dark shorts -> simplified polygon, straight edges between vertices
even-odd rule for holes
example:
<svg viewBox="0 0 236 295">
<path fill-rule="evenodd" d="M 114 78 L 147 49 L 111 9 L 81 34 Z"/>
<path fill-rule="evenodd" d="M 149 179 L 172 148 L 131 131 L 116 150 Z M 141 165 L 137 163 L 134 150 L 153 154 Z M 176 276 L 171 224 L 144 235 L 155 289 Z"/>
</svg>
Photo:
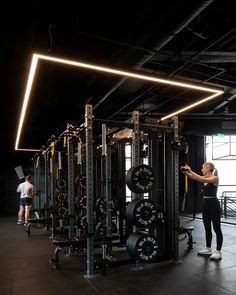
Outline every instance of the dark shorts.
<svg viewBox="0 0 236 295">
<path fill-rule="evenodd" d="M 30 206 L 32 202 L 32 198 L 27 197 L 25 198 L 20 198 L 20 206 Z"/>
</svg>

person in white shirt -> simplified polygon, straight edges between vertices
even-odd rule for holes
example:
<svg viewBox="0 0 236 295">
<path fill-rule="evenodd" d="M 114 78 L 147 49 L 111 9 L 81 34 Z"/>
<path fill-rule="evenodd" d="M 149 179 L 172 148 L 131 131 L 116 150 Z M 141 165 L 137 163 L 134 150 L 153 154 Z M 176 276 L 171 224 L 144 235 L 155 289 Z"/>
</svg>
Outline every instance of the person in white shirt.
<svg viewBox="0 0 236 295">
<path fill-rule="evenodd" d="M 23 215 L 25 211 L 25 225 L 27 225 L 29 217 L 32 201 L 35 196 L 35 193 L 33 184 L 31 182 L 31 177 L 32 176 L 28 175 L 25 177 L 25 181 L 18 186 L 16 191 L 20 193 L 20 199 L 18 215 L 18 219 L 17 224 L 23 224 Z"/>
</svg>

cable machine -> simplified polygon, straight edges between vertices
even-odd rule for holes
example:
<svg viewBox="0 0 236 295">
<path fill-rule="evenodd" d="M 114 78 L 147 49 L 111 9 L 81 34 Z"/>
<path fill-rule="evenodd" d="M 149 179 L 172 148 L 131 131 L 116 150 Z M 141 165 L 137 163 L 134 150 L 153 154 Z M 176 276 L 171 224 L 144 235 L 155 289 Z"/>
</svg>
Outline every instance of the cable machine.
<svg viewBox="0 0 236 295">
<path fill-rule="evenodd" d="M 125 121 L 106 120 L 94 118 L 92 105 L 85 105 L 85 122 L 78 127 L 67 124 L 67 130 L 62 133 L 57 140 L 53 137 L 44 153 L 45 165 L 45 194 L 47 195 L 46 187 L 50 186 L 52 213 L 52 229 L 53 245 L 57 246 L 51 261 L 56 269 L 59 265 L 59 254 L 64 246 L 75 250 L 86 247 L 86 278 L 90 278 L 96 275 L 97 261 L 95 248 L 101 248 L 102 271 L 105 276 L 107 266 L 117 259 L 110 259 L 114 254 L 113 245 L 127 248 L 126 256 L 134 262 L 134 269 L 142 269 L 144 263 L 151 263 L 166 259 L 173 259 L 176 263 L 179 259 L 179 187 L 178 176 L 179 168 L 178 155 L 179 149 L 178 118 L 174 117 L 166 123 L 161 125 L 158 121 L 152 118 L 140 118 L 139 111 L 133 111 L 131 120 Z M 57 221 L 57 214 L 55 210 L 57 194 L 56 185 L 56 172 L 57 164 L 60 177 L 61 159 L 61 152 L 58 144 L 62 137 L 66 141 L 68 204 L 68 213 L 65 217 L 68 221 L 68 236 L 58 240 Z M 131 168 L 126 172 L 125 145 L 131 143 Z M 131 137 L 123 136 L 115 140 L 116 135 L 123 130 L 127 130 Z M 131 191 L 131 202 L 127 203 L 126 184 Z M 48 166 L 50 162 L 50 178 L 46 177 Z M 143 157 L 148 158 L 148 164 L 143 164 Z M 116 224 L 112 221 L 115 214 Z M 56 160 L 56 152 L 58 156 L 58 164 Z M 77 147 L 77 158 L 75 156 Z"/>
</svg>

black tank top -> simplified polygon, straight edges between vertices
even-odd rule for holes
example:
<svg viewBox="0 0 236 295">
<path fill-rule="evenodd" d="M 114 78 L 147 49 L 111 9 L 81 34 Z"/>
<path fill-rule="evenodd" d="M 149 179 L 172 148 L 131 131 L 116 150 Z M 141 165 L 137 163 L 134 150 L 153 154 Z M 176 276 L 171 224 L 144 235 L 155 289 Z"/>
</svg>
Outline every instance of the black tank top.
<svg viewBox="0 0 236 295">
<path fill-rule="evenodd" d="M 203 190 L 203 196 L 215 196 L 216 198 L 217 194 L 217 191 L 218 185 L 215 183 L 207 183 L 207 185 L 204 185 Z"/>
</svg>

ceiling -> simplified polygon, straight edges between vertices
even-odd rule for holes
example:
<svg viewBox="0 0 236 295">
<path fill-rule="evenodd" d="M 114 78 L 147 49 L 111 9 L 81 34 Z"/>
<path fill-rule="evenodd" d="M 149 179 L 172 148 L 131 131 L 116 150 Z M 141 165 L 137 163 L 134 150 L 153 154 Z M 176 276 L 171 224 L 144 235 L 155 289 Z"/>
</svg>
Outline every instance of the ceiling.
<svg viewBox="0 0 236 295">
<path fill-rule="evenodd" d="M 81 6 L 81 1 L 38 1 L 25 1 L 22 5 L 9 2 L 5 12 L 4 23 L 2 27 L 3 53 L 1 57 L 4 73 L 1 104 L 1 133 L 5 143 L 1 148 L 6 153 L 13 151 L 19 117 L 32 54 L 37 53 L 65 58 L 143 73 L 194 83 L 208 87 L 218 87 L 224 89 L 224 94 L 178 117 L 185 122 L 186 132 L 203 133 L 214 129 L 214 125 L 221 128 L 221 121 L 233 122 L 236 118 L 236 22 L 233 0 L 225 1 L 221 0 L 195 1 L 186 0 L 178 1 L 163 0 L 155 1 L 133 1 L 104 3 L 100 1 L 94 2 L 86 2 L 86 6 Z M 45 144 L 52 134 L 60 134 L 66 127 L 67 123 L 84 122 L 84 106 L 88 103 L 93 105 L 95 117 L 122 120 L 129 118 L 133 110 L 139 110 L 142 116 L 154 116 L 158 118 L 203 97 L 199 92 L 171 86 L 149 83 L 139 80 L 94 72 L 42 61 L 36 76 L 21 140 L 21 147 L 38 148 Z M 19 151 L 12 159 L 19 162 Z"/>
</svg>

